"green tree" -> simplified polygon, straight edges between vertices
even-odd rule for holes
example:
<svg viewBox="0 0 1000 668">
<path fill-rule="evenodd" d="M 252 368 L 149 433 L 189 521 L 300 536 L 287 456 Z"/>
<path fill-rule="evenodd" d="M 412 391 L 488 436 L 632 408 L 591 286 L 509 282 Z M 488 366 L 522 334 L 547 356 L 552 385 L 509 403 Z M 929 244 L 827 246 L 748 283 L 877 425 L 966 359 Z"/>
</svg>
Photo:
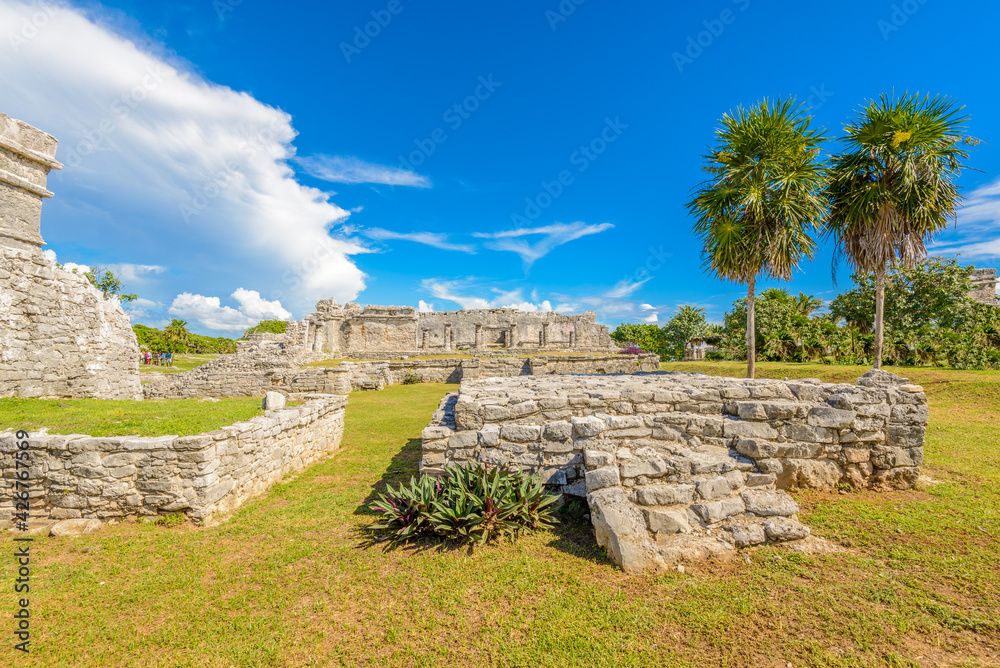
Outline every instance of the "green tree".
<svg viewBox="0 0 1000 668">
<path fill-rule="evenodd" d="M 656 324 L 621 323 L 610 335 L 611 339 L 622 346 L 631 345 L 639 346 L 643 351 L 661 354 L 664 345 L 663 332 Z"/>
<path fill-rule="evenodd" d="M 962 146 L 971 142 L 963 133 L 967 117 L 960 117 L 954 102 L 946 98 L 904 94 L 898 99 L 885 95 L 867 105 L 858 118 L 845 126 L 844 151 L 833 158 L 827 194 L 831 205 L 825 234 L 836 241 L 836 258 L 844 255 L 855 272 L 870 272 L 875 274 L 874 367 L 881 368 L 884 336 L 885 280 L 887 271 L 897 265 L 909 266 L 926 255 L 926 242 L 953 218 L 961 197 L 953 181 L 960 173 L 960 160 L 969 156 Z"/>
<path fill-rule="evenodd" d="M 765 101 L 750 109 L 738 108 L 735 113 L 723 115 L 715 148 L 706 156 L 709 179 L 700 185 L 688 208 L 696 220 L 694 230 L 702 242 L 706 268 L 721 279 L 747 285 L 746 333 L 747 351 L 747 378 L 753 378 L 755 373 L 755 292 L 758 275 L 787 281 L 802 259 L 813 257 L 816 246 L 811 234 L 825 215 L 825 203 L 820 195 L 825 176 L 818 156 L 823 136 L 810 128 L 810 120 L 792 100 Z"/>
<path fill-rule="evenodd" d="M 820 299 L 800 291 L 796 300 L 796 310 L 802 315 L 807 317 L 823 305 L 823 301 Z"/>
<path fill-rule="evenodd" d="M 95 267 L 84 273 L 84 275 L 90 282 L 102 292 L 107 299 L 116 299 L 123 303 L 129 303 L 137 299 L 138 295 L 134 293 L 122 293 L 123 285 L 119 277 L 111 271 L 107 269 L 99 267 Z"/>
<path fill-rule="evenodd" d="M 663 338 L 666 345 L 666 350 L 673 359 L 683 359 L 687 342 L 693 338 L 710 334 L 709 326 L 706 320 L 705 309 L 683 304 L 663 327 Z"/>
<path fill-rule="evenodd" d="M 182 346 L 187 343 L 191 335 L 187 328 L 187 322 L 176 318 L 171 320 L 170 324 L 164 328 L 163 333 L 165 339 L 169 342 L 180 344 Z"/>
</svg>

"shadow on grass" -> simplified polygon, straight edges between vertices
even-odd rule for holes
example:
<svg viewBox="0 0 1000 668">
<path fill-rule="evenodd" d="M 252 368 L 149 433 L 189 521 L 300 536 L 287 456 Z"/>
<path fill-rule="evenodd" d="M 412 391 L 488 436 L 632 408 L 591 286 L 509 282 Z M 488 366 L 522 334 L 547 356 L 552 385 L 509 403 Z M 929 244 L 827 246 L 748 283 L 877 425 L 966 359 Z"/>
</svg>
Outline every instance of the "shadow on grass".
<svg viewBox="0 0 1000 668">
<path fill-rule="evenodd" d="M 419 477 L 419 463 L 421 456 L 422 441 L 418 438 L 410 438 L 400 451 L 393 456 L 381 477 L 373 486 L 371 490 L 360 506 L 354 511 L 355 515 L 375 516 L 379 514 L 371 508 L 372 505 L 390 484 L 395 485 L 409 481 L 410 477 Z"/>
</svg>

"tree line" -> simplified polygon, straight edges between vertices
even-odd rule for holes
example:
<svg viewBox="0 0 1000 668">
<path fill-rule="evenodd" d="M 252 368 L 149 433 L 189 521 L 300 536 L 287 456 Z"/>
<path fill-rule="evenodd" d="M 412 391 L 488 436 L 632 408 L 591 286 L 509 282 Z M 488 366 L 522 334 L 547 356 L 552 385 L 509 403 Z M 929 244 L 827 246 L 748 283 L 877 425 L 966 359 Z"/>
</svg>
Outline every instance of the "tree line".
<svg viewBox="0 0 1000 668">
<path fill-rule="evenodd" d="M 133 330 L 137 337 L 140 349 L 155 352 L 165 352 L 199 354 L 227 354 L 236 352 L 238 340 L 224 337 L 210 337 L 196 334 L 189 331 L 187 322 L 180 319 L 174 319 L 162 330 L 139 324 L 133 325 Z M 242 340 L 255 333 L 285 333 L 287 322 L 280 320 L 263 320 L 244 332 Z"/>
<path fill-rule="evenodd" d="M 979 303 L 968 296 L 972 286 L 968 276 L 974 267 L 961 267 L 955 259 L 932 257 L 890 271 L 886 274 L 883 361 L 899 365 L 943 365 L 963 369 L 1000 369 L 1000 307 Z M 769 288 L 755 296 L 754 344 L 757 358 L 768 361 L 850 364 L 872 364 L 875 345 L 874 327 L 875 281 L 871 274 L 857 273 L 852 276 L 855 286 L 826 304 L 815 296 L 799 292 L 797 296 L 783 289 Z M 664 327 L 647 324 L 621 324 L 610 336 L 621 345 L 635 345 L 668 359 L 684 359 L 684 343 L 694 338 L 705 339 L 715 346 L 706 359 L 746 360 L 747 356 L 747 298 L 736 299 L 720 325 L 708 324 L 703 309 L 683 305 Z"/>
<path fill-rule="evenodd" d="M 966 148 L 979 142 L 965 133 L 967 119 L 951 99 L 905 94 L 898 97 L 887 95 L 868 103 L 844 128 L 838 151 L 824 159 L 821 148 L 828 137 L 811 127 L 811 117 L 791 100 L 766 100 L 749 109 L 741 107 L 723 116 L 714 147 L 704 156 L 708 179 L 696 187 L 688 208 L 695 221 L 693 230 L 703 243 L 704 268 L 717 277 L 748 286 L 743 308 L 747 377 L 754 377 L 757 356 L 756 283 L 758 279 L 789 280 L 802 260 L 814 258 L 818 237 L 835 242 L 834 276 L 838 260 L 844 259 L 862 283 L 870 275 L 874 290 L 871 319 L 871 364 L 879 369 L 888 352 L 885 345 L 886 287 L 889 274 L 913 267 L 926 256 L 926 243 L 955 217 L 962 198 L 954 182 L 969 154 Z"/>
</svg>

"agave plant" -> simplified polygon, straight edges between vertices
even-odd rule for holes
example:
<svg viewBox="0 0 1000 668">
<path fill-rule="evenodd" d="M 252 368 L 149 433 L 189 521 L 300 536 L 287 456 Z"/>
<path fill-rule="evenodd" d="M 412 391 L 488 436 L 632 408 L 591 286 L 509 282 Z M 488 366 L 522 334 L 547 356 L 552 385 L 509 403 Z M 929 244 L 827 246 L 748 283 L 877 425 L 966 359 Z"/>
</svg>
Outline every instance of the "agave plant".
<svg viewBox="0 0 1000 668">
<path fill-rule="evenodd" d="M 469 465 L 448 467 L 441 478 L 424 475 L 418 481 L 412 478 L 408 486 L 400 485 L 398 489 L 388 488 L 373 505 L 382 515 L 380 521 L 370 527 L 373 531 L 382 534 L 394 544 L 427 537 L 462 543 L 484 544 L 502 537 L 516 538 L 523 529 L 546 529 L 554 524 L 552 509 L 560 495 L 549 495 L 540 479 L 515 470 L 487 467 L 474 463 Z"/>
</svg>

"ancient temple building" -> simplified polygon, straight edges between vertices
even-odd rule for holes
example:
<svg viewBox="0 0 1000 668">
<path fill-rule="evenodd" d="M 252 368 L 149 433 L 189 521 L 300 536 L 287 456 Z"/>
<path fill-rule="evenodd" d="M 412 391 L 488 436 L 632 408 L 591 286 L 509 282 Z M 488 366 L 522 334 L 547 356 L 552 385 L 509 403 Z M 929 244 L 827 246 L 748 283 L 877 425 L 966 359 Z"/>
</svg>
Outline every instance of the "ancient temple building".
<svg viewBox="0 0 1000 668">
<path fill-rule="evenodd" d="M 607 352 L 612 346 L 607 326 L 596 323 L 596 314 L 591 311 L 577 315 L 567 315 L 551 312 L 525 312 L 510 308 L 482 309 L 440 312 L 418 312 L 413 307 L 360 305 L 351 303 L 342 306 L 331 300 L 323 300 L 317 303 L 317 311 L 309 315 L 294 328 L 299 338 L 298 343 L 310 351 L 348 354 L 385 352 L 419 354 L 465 351 L 475 352 L 493 350 L 575 350 L 583 352 Z"/>
</svg>

